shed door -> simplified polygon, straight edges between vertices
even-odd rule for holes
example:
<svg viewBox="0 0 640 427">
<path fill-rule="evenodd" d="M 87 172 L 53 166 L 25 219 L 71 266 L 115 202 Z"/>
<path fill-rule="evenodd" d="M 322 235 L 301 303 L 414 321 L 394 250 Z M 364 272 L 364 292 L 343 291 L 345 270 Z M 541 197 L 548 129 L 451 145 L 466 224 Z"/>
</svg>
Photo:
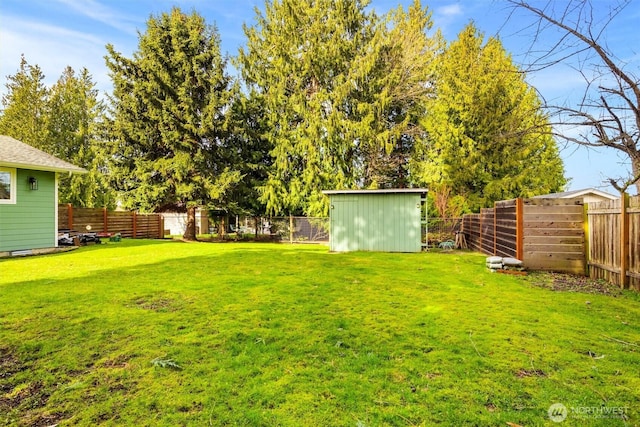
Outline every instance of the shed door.
<svg viewBox="0 0 640 427">
<path fill-rule="evenodd" d="M 360 250 L 365 251 L 408 252 L 419 252 L 421 248 L 421 214 L 420 195 L 411 193 L 389 194 L 379 194 L 332 195 L 330 250 L 339 252 Z"/>
</svg>

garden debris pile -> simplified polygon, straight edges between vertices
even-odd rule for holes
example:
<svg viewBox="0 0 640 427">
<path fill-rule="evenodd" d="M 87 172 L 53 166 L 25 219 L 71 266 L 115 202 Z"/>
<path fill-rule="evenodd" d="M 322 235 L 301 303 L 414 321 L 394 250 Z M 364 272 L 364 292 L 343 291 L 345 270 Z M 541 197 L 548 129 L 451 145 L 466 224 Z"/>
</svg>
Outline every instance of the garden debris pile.
<svg viewBox="0 0 640 427">
<path fill-rule="evenodd" d="M 618 286 L 609 283 L 603 280 L 597 280 L 591 279 L 585 276 L 581 276 L 563 273 L 545 272 L 536 272 L 528 276 L 527 281 L 535 286 L 547 288 L 555 291 L 574 292 L 578 292 L 616 296 L 621 294 L 622 290 Z"/>
</svg>

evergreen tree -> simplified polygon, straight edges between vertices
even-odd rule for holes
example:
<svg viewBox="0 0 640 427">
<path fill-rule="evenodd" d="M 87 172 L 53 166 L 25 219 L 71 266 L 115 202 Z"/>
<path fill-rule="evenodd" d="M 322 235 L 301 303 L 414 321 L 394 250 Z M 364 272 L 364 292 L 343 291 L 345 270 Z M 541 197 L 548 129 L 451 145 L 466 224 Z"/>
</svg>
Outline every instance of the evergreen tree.
<svg viewBox="0 0 640 427">
<path fill-rule="evenodd" d="M 107 60 L 114 84 L 112 133 L 114 162 L 113 167 L 114 179 L 125 207 L 153 211 L 169 208 L 186 211 L 188 218 L 185 239 L 195 240 L 195 211 L 198 206 L 205 206 L 224 199 L 241 177 L 240 173 L 231 166 L 224 163 L 225 142 L 228 135 L 227 111 L 236 88 L 225 71 L 226 63 L 220 53 L 220 38 L 216 29 L 206 24 L 203 18 L 196 13 L 187 16 L 176 7 L 169 12 L 148 19 L 146 32 L 140 35 L 138 49 L 131 59 L 125 58 L 109 44 Z"/>
<path fill-rule="evenodd" d="M 261 201 L 258 189 L 266 181 L 271 163 L 270 146 L 263 136 L 264 131 L 262 118 L 262 111 L 255 98 L 238 92 L 229 111 L 230 124 L 225 155 L 225 163 L 237 165 L 237 169 L 242 175 L 242 179 L 235 188 L 224 207 L 224 212 L 256 217 L 264 215 L 266 211 L 265 206 Z M 213 205 L 214 209 L 220 209 L 220 205 Z"/>
<path fill-rule="evenodd" d="M 244 79 L 264 113 L 265 138 L 272 146 L 273 165 L 265 184 L 261 189 L 261 196 L 269 212 L 277 214 L 300 213 L 318 215 L 327 214 L 327 200 L 320 192 L 325 189 L 408 185 L 405 167 L 407 155 L 412 149 L 413 137 L 422 100 L 429 91 L 429 64 L 433 57 L 432 50 L 436 43 L 425 35 L 431 24 L 429 15 L 417 0 L 407 13 L 400 9 L 383 18 L 367 10 L 368 2 L 359 0 L 274 0 L 266 2 L 264 15 L 258 12 L 255 27 L 245 29 L 248 40 L 246 48 L 241 49 L 238 60 Z"/>
<path fill-rule="evenodd" d="M 367 73 L 356 74 L 354 64 L 365 63 L 365 47 L 374 34 L 370 13 L 365 11 L 366 3 L 358 0 L 302 0 L 275 0 L 266 2 L 264 15 L 257 12 L 256 27 L 244 28 L 248 39 L 246 48 L 240 50 L 238 61 L 244 79 L 264 114 L 265 138 L 272 146 L 273 167 L 265 184 L 261 189 L 261 197 L 269 212 L 276 214 L 303 213 L 314 215 L 327 212 L 327 204 L 320 190 L 335 188 L 350 188 L 356 185 L 356 144 L 369 135 L 364 130 L 369 112 L 359 109 L 360 92 L 368 77 Z"/>
<path fill-rule="evenodd" d="M 47 120 L 46 107 L 48 96 L 48 90 L 44 83 L 44 75 L 38 65 L 32 66 L 28 64 L 24 56 L 22 56 L 18 72 L 14 75 L 7 77 L 7 94 L 2 97 L 3 110 L 0 116 L 0 134 L 8 135 L 27 144 L 46 151 L 47 129 Z"/>
<path fill-rule="evenodd" d="M 103 207 L 114 208 L 116 204 L 115 192 L 111 189 L 106 174 L 106 146 L 100 135 L 104 117 L 104 106 L 102 101 L 98 100 L 98 93 L 87 69 L 83 69 L 77 77 L 72 67 L 67 67 L 57 82 L 50 90 L 47 106 L 47 142 L 44 148 L 47 152 L 88 170 L 89 174 L 66 176 L 61 176 L 59 183 L 59 200 L 63 203 L 69 203 L 81 207 Z"/>
<path fill-rule="evenodd" d="M 369 107 L 375 112 L 376 120 L 371 123 L 374 132 L 373 143 L 364 148 L 364 164 L 363 179 L 365 188 L 401 188 L 409 186 L 412 182 L 408 165 L 416 139 L 424 134 L 419 122 L 424 114 L 425 105 L 434 94 L 434 73 L 437 56 L 444 47 L 444 42 L 439 30 L 431 36 L 427 35 L 432 27 L 431 14 L 427 8 L 423 8 L 419 0 L 415 0 L 406 12 L 401 6 L 391 11 L 379 25 L 369 49 L 376 56 L 379 69 L 368 81 L 368 92 L 371 100 Z"/>
<path fill-rule="evenodd" d="M 534 90 L 525 82 L 523 73 L 516 67 L 498 39 L 491 38 L 485 43 L 473 24 L 469 24 L 450 45 L 439 61 L 436 83 L 437 95 L 428 105 L 427 113 L 422 122 L 428 136 L 417 150 L 412 165 L 414 176 L 424 184 L 433 185 L 447 184 L 455 194 L 466 196 L 468 207 L 474 210 L 491 205 L 495 201 L 562 190 L 566 183 L 563 167 L 555 141 L 550 137 L 548 120 L 541 110 L 541 103 Z"/>
</svg>

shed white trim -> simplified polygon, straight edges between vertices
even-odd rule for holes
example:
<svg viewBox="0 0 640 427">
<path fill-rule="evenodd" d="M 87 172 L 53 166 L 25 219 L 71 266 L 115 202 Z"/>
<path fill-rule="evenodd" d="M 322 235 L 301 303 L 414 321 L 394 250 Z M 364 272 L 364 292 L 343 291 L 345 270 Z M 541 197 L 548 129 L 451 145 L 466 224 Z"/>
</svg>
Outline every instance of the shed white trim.
<svg viewBox="0 0 640 427">
<path fill-rule="evenodd" d="M 402 188 L 398 189 L 367 189 L 345 190 L 325 190 L 321 192 L 326 195 L 343 194 L 382 194 L 386 193 L 390 194 L 405 193 L 428 193 L 428 189 L 424 188 Z"/>
</svg>

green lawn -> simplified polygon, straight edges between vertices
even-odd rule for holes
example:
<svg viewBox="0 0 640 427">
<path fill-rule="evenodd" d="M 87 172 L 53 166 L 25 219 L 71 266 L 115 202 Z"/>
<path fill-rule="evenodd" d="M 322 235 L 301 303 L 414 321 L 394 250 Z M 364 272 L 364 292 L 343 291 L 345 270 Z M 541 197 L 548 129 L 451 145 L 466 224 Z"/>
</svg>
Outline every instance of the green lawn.
<svg viewBox="0 0 640 427">
<path fill-rule="evenodd" d="M 49 256 L 0 260 L 0 425 L 240 425 L 329 426 L 498 425 L 640 425 L 640 295 L 626 292 L 614 296 L 574 292 L 558 292 L 534 284 L 546 276 L 517 277 L 487 272 L 483 255 L 468 253 L 387 254 L 381 253 L 329 254 L 325 246 L 246 243 L 188 243 L 127 240 Z M 546 411 L 553 403 L 563 403 L 568 408 L 568 419 L 562 424 L 551 423 Z"/>
</svg>

